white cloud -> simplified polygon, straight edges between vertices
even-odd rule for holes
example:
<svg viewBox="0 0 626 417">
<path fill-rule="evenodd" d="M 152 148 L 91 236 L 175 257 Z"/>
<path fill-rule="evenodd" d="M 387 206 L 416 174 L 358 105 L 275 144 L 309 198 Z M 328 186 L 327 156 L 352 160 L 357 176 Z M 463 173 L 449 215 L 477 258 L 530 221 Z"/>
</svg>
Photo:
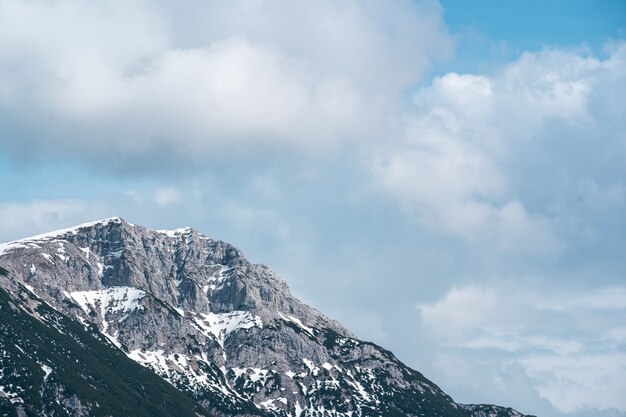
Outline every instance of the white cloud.
<svg viewBox="0 0 626 417">
<path fill-rule="evenodd" d="M 410 136 L 405 145 L 395 149 L 383 160 L 376 163 L 374 173 L 378 185 L 398 201 L 410 212 L 416 211 L 421 221 L 430 228 L 461 236 L 473 243 L 487 244 L 498 251 L 535 255 L 551 254 L 560 251 L 563 245 L 554 234 L 548 221 L 529 212 L 520 201 L 507 195 L 507 177 L 485 146 L 472 143 L 474 133 L 465 131 L 454 115 L 448 111 L 433 111 L 411 127 Z"/>
<path fill-rule="evenodd" d="M 379 126 L 396 106 L 402 94 L 431 63 L 451 50 L 451 41 L 441 21 L 442 10 L 435 2 L 400 1 L 391 6 L 375 2 L 266 2 L 242 1 L 180 7 L 152 2 L 115 2 L 91 4 L 80 2 L 25 2 L 3 1 L 0 19 L 0 99 L 6 116 L 3 139 L 19 131 L 20 142 L 4 143 L 19 150 L 40 148 L 50 152 L 98 161 L 99 165 L 129 164 L 136 156 L 170 158 L 159 162 L 161 169 L 174 169 L 174 157 L 186 162 L 265 147 L 311 152 L 331 149 L 348 140 L 362 139 Z"/>
<path fill-rule="evenodd" d="M 597 310 L 626 310 L 626 288 L 620 287 L 610 287 L 606 288 L 601 288 L 589 293 L 579 295 L 575 297 L 563 296 L 554 296 L 546 300 L 540 296 L 538 300 L 542 301 L 541 307 L 546 310 L 565 311 L 570 311 L 590 309 Z M 553 302 L 556 298 L 557 302 Z"/>
<path fill-rule="evenodd" d="M 177 188 L 173 187 L 164 187 L 158 189 L 155 193 L 153 198 L 155 203 L 160 206 L 167 206 L 179 202 L 183 197 L 181 192 Z"/>
<path fill-rule="evenodd" d="M 0 203 L 0 241 L 8 241 L 50 231 L 101 218 L 109 217 L 116 214 L 108 212 L 101 205 L 73 199 L 37 200 L 25 202 L 8 202 Z"/>
<path fill-rule="evenodd" d="M 514 284 L 497 286 L 473 285 L 454 288 L 436 303 L 419 305 L 422 327 L 429 335 L 439 353 L 434 372 L 445 379 L 443 386 L 467 383 L 471 375 L 482 375 L 485 384 L 490 384 L 501 400 L 524 409 L 516 387 L 507 387 L 506 379 L 499 375 L 512 366 L 519 367 L 520 375 L 538 395 L 536 399 L 545 398 L 557 409 L 566 413 L 587 409 L 605 409 L 614 408 L 622 412 L 626 411 L 626 401 L 622 395 L 626 387 L 626 355 L 621 347 L 624 339 L 623 323 L 626 318 L 626 288 L 620 287 L 594 289 L 586 291 L 559 293 L 553 288 L 534 289 Z M 453 364 L 458 362 L 466 363 L 456 371 Z"/>
<path fill-rule="evenodd" d="M 563 412 L 573 412 L 585 407 L 599 409 L 614 408 L 622 412 L 626 411 L 626 399 L 623 394 L 626 386 L 626 353 L 617 351 L 566 355 L 542 355 L 520 359 L 521 363 L 529 377 L 536 385 L 542 396 L 548 399 Z"/>
<path fill-rule="evenodd" d="M 90 198 L 46 199 L 38 199 L 23 201 L 10 201 L 0 202 L 0 242 L 18 239 L 108 217 L 119 216 L 132 223 L 136 221 L 140 225 L 151 226 L 157 229 L 186 227 L 193 224 L 190 219 L 198 212 L 203 195 L 197 188 L 196 183 L 192 181 L 179 184 L 185 191 L 185 204 L 179 204 L 184 195 L 178 188 L 170 186 L 150 189 L 143 184 L 144 189 L 124 189 L 116 191 L 109 187 L 103 187 L 98 194 Z M 178 216 L 171 216 L 174 212 Z"/>
<path fill-rule="evenodd" d="M 549 213 L 555 194 L 542 195 L 543 202 L 536 196 L 561 178 L 569 176 L 586 185 L 586 195 L 598 195 L 600 205 L 622 204 L 623 187 L 614 174 L 610 180 L 613 184 L 598 186 L 596 180 L 607 182 L 594 158 L 562 158 L 587 147 L 593 141 L 597 142 L 598 157 L 612 152 L 625 153 L 617 137 L 619 129 L 599 130 L 605 123 L 596 112 L 597 101 L 615 100 L 626 88 L 620 80 L 626 77 L 626 46 L 622 45 L 611 50 L 609 57 L 603 60 L 574 51 L 550 50 L 534 53 L 527 53 L 490 76 L 451 73 L 435 78 L 431 84 L 416 93 L 414 109 L 408 113 L 404 138 L 377 151 L 372 163 L 374 178 L 379 187 L 432 229 L 459 236 L 475 244 L 488 245 L 492 250 L 529 255 L 555 255 L 567 247 L 557 228 L 565 213 Z M 615 89 L 610 92 L 606 89 L 606 80 L 611 80 Z M 614 114 L 610 124 L 620 123 L 621 117 Z M 531 188 L 530 181 L 540 181 L 545 184 L 534 184 L 535 190 Z"/>
</svg>

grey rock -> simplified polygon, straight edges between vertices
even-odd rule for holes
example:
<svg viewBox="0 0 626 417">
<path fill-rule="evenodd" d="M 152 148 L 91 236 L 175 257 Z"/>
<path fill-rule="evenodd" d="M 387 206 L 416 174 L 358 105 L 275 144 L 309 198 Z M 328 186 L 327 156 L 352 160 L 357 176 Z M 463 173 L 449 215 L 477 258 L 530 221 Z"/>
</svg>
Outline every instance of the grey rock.
<svg viewBox="0 0 626 417">
<path fill-rule="evenodd" d="M 131 358 L 152 369 L 159 375 L 209 408 L 214 410 L 216 398 L 220 398 L 221 415 L 234 415 L 252 401 L 261 414 L 280 416 L 432 416 L 517 417 L 521 415 L 513 410 L 489 414 L 490 409 L 457 404 L 431 381 L 403 364 L 389 352 L 374 344 L 359 340 L 346 328 L 295 298 L 285 283 L 267 266 L 249 263 L 239 249 L 227 243 L 211 239 L 189 228 L 172 231 L 156 231 L 129 224 L 119 218 L 111 218 L 40 236 L 0 245 L 0 264 L 53 307 L 85 324 L 94 323 L 104 335 Z"/>
</svg>

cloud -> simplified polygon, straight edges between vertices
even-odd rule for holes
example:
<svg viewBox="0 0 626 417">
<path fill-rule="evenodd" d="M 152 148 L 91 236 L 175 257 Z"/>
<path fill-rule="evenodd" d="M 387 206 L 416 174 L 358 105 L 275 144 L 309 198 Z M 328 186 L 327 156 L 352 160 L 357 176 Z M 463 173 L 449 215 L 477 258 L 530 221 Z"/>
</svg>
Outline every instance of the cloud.
<svg viewBox="0 0 626 417">
<path fill-rule="evenodd" d="M 184 197 L 181 193 L 177 188 L 173 187 L 164 187 L 157 190 L 154 195 L 154 201 L 157 205 L 162 206 L 167 206 L 178 202 Z"/>
<path fill-rule="evenodd" d="M 403 94 L 433 61 L 449 53 L 452 43 L 441 20 L 442 10 L 435 2 L 397 2 L 391 7 L 375 2 L 261 2 L 241 1 L 182 7 L 154 2 L 112 2 L 108 3 L 9 1 L 3 2 L 0 22 L 0 96 L 3 145 L 23 156 L 36 151 L 81 160 L 110 169 L 150 169 L 171 170 L 249 151 L 262 154 L 288 150 L 302 155 L 337 148 L 347 141 L 360 140 L 373 130 L 377 130 Z"/>
<path fill-rule="evenodd" d="M 150 1 L 98 3 L 6 0 L 0 2 L 0 149 L 15 163 L 46 161 L 48 165 L 9 182 L 0 211 L 0 237 L 8 240 L 113 215 L 153 228 L 193 227 L 242 247 L 254 260 L 271 264 L 315 304 L 354 325 L 356 331 L 386 344 L 401 357 L 418 359 L 418 368 L 461 401 L 500 403 L 545 416 L 601 414 L 596 408 L 615 407 L 605 415 L 624 415 L 623 392 L 624 288 L 626 141 L 626 44 L 608 43 L 601 54 L 556 48 L 524 53 L 511 62 L 484 74 L 446 73 L 424 82 L 420 77 L 453 50 L 440 5 L 433 1 L 281 1 L 181 2 Z M 67 173 L 82 178 L 61 191 L 77 199 L 31 200 Z M 410 316 L 415 293 L 431 302 L 420 304 L 421 334 L 397 317 Z M 83 176 L 85 167 L 116 174 L 140 174 L 149 177 L 106 175 Z M 526 284 L 527 273 L 544 277 L 542 286 Z M 490 285 L 504 277 L 518 282 Z M 483 277 L 474 285 L 467 284 L 467 277 Z M 447 288 L 448 293 L 433 302 L 434 295 Z"/>
<path fill-rule="evenodd" d="M 36 200 L 25 202 L 8 202 L 0 203 L 0 242 L 13 240 L 66 227 L 101 218 L 109 217 L 114 215 L 99 205 L 76 199 L 59 199 L 55 200 Z"/>
<path fill-rule="evenodd" d="M 522 54 L 519 59 L 504 66 L 491 75 L 449 73 L 438 77 L 415 94 L 413 108 L 406 113 L 404 137 L 374 152 L 370 160 L 374 180 L 378 187 L 432 230 L 461 237 L 472 244 L 488 245 L 494 251 L 524 255 L 553 256 L 570 249 L 567 241 L 572 230 L 571 224 L 560 230 L 563 220 L 576 218 L 584 222 L 590 219 L 589 213 L 555 212 L 565 181 L 572 183 L 588 198 L 598 200 L 597 208 L 623 205 L 623 169 L 608 170 L 601 165 L 612 154 L 616 163 L 626 155 L 618 125 L 622 125 L 623 115 L 598 113 L 599 103 L 613 102 L 626 92 L 626 45 L 620 44 L 611 49 L 604 60 L 579 51 L 551 50 Z M 607 90 L 607 82 L 613 86 L 613 91 Z M 569 210 L 576 205 L 566 204 Z"/>
<path fill-rule="evenodd" d="M 446 384 L 462 384 L 471 375 L 482 375 L 484 386 L 491 386 L 496 394 L 509 403 L 525 409 L 518 386 L 508 386 L 512 381 L 506 375 L 513 369 L 535 395 L 534 402 L 539 405 L 541 398 L 549 400 L 552 406 L 564 413 L 571 413 L 587 409 L 615 409 L 625 413 L 626 403 L 622 394 L 626 386 L 626 353 L 623 349 L 626 335 L 623 324 L 626 314 L 626 287 L 599 288 L 583 291 L 560 292 L 550 287 L 539 289 L 512 283 L 508 284 L 493 285 L 467 285 L 453 288 L 438 301 L 418 306 L 423 331 L 427 332 L 436 344 L 437 355 L 435 371 L 444 378 Z M 454 364 L 459 362 L 465 363 L 457 372 Z"/>
<path fill-rule="evenodd" d="M 626 377 L 626 354 L 622 352 L 600 352 L 565 356 L 549 355 L 526 358 L 520 361 L 527 371 L 529 378 L 535 382 L 542 396 L 549 399 L 552 403 L 564 412 L 574 412 L 584 407 L 600 409 L 614 408 L 622 412 L 626 411 L 626 401 L 623 397 Z"/>
</svg>

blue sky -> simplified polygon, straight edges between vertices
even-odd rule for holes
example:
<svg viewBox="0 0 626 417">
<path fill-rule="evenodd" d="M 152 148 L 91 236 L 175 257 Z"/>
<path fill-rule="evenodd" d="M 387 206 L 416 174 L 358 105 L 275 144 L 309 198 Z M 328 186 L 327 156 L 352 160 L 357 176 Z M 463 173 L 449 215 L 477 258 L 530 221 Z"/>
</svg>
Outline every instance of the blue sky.
<svg viewBox="0 0 626 417">
<path fill-rule="evenodd" d="M 298 296 L 354 330 L 358 335 L 383 345 L 440 385 L 458 401 L 499 403 L 541 416 L 626 416 L 626 258 L 626 75 L 626 3 L 619 1 L 492 1 L 304 2 L 282 1 L 184 2 L 175 8 L 166 2 L 47 2 L 0 0 L 0 242 L 117 214 L 131 222 L 161 229 L 188 226 L 241 247 L 253 261 L 269 264 L 283 276 Z"/>
<path fill-rule="evenodd" d="M 614 38 L 624 27 L 624 19 L 626 15 L 626 7 L 623 2 L 612 0 L 600 0 L 592 2 L 581 0 L 555 0 L 548 2 L 536 0 L 513 0 L 505 2 L 493 0 L 489 1 L 481 0 L 473 2 L 466 2 L 458 0 L 447 0 L 441 2 L 445 10 L 444 18 L 449 29 L 454 32 L 469 30 L 479 32 L 492 41 L 504 41 L 514 49 L 525 50 L 534 50 L 545 46 L 558 45 L 577 46 L 581 44 L 589 44 L 597 47 L 610 38 Z"/>
</svg>

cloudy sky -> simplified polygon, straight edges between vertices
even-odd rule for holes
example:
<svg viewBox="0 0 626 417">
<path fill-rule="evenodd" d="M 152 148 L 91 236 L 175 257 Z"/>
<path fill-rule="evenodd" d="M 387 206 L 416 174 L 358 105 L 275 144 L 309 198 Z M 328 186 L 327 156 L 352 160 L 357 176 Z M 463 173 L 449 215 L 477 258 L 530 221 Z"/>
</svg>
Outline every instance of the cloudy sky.
<svg viewBox="0 0 626 417">
<path fill-rule="evenodd" d="M 226 2 L 0 0 L 0 242 L 113 215 L 153 228 L 192 227 L 242 248 L 253 261 L 270 265 L 286 279 L 296 295 L 352 328 L 360 337 L 380 343 L 441 386 L 458 401 L 499 403 L 544 417 L 626 417 L 626 4 L 622 1 L 477 1 L 238 0 Z"/>
</svg>

